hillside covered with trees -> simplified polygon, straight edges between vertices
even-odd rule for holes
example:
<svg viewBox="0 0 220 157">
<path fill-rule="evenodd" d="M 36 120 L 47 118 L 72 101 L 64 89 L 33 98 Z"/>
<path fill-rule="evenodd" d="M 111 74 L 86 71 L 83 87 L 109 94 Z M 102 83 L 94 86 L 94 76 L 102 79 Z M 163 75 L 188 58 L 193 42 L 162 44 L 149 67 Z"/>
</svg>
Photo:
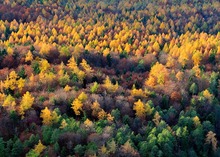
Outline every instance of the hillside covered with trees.
<svg viewBox="0 0 220 157">
<path fill-rule="evenodd" d="M 110 157 L 220 157 L 220 152 L 219 142 L 220 138 L 220 4 L 219 0 L 76 0 L 0 0 L 0 157 L 74 157 L 87 157 L 91 156 Z"/>
</svg>

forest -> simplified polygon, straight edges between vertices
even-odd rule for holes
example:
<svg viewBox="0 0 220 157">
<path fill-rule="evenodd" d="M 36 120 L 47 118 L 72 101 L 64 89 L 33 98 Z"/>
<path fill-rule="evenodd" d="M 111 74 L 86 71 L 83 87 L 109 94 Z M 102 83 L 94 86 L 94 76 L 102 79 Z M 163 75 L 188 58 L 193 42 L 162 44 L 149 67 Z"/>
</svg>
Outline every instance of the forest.
<svg viewBox="0 0 220 157">
<path fill-rule="evenodd" d="M 220 157 L 220 20 L 220 0 L 74 0 L 0 0 L 0 157 L 126 157 Z"/>
</svg>

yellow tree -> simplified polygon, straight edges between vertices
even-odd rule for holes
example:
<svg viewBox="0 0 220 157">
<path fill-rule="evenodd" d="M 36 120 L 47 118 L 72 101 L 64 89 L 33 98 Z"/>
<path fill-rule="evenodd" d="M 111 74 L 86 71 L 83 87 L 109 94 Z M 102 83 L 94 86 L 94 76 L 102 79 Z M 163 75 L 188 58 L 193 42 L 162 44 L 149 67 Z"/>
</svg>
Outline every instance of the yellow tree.
<svg viewBox="0 0 220 157">
<path fill-rule="evenodd" d="M 40 116 L 43 120 L 43 124 L 46 125 L 51 125 L 52 123 L 53 118 L 51 112 L 48 108 L 49 107 L 44 107 L 46 108 L 42 110 Z"/>
<path fill-rule="evenodd" d="M 39 139 L 39 141 L 37 145 L 35 145 L 34 152 L 38 153 L 36 154 L 41 154 L 46 147 L 46 146 L 43 145 Z"/>
<path fill-rule="evenodd" d="M 202 59 L 202 57 L 201 52 L 197 51 L 193 54 L 192 58 L 194 65 L 194 66 L 198 66 L 200 63 Z"/>
<path fill-rule="evenodd" d="M 82 82 L 85 77 L 85 72 L 79 69 L 76 62 L 74 57 L 71 57 L 68 61 L 67 67 L 68 66 L 72 71 L 73 69 L 73 74 L 74 72 L 77 76 L 80 82 L 81 81 Z"/>
<path fill-rule="evenodd" d="M 40 68 L 41 72 L 46 72 L 50 67 L 50 65 L 46 59 L 42 59 L 40 62 Z"/>
<path fill-rule="evenodd" d="M 193 118 L 194 124 L 196 127 L 201 124 L 200 120 L 198 116 L 196 116 Z"/>
<path fill-rule="evenodd" d="M 88 73 L 92 73 L 94 71 L 91 67 L 84 58 L 83 60 L 82 58 L 82 62 L 80 64 L 84 70 Z"/>
<path fill-rule="evenodd" d="M 145 92 L 141 89 L 136 89 L 136 88 L 135 84 L 134 84 L 131 91 L 131 95 L 135 97 L 146 97 Z"/>
<path fill-rule="evenodd" d="M 6 80 L 4 82 L 4 86 L 7 90 L 8 89 L 14 90 L 15 89 L 17 85 L 16 86 L 17 81 L 16 81 L 18 77 L 17 73 L 15 71 L 11 71 L 9 75 L 10 76 L 7 76 Z"/>
<path fill-rule="evenodd" d="M 77 97 L 72 103 L 72 107 L 71 107 L 76 115 L 80 115 L 80 111 L 82 111 L 83 104 Z"/>
<path fill-rule="evenodd" d="M 134 103 L 133 111 L 134 109 L 136 113 L 136 116 L 142 119 L 144 119 L 146 116 L 145 107 L 142 101 L 139 99 L 138 101 Z"/>
<path fill-rule="evenodd" d="M 150 71 L 149 78 L 150 79 L 146 80 L 145 84 L 149 86 L 153 86 L 157 83 L 156 82 L 159 84 L 164 84 L 168 78 L 168 71 L 165 66 L 157 62 L 151 69 Z"/>
<path fill-rule="evenodd" d="M 116 92 L 118 88 L 118 83 L 117 81 L 115 85 L 111 83 L 110 78 L 109 79 L 108 75 L 104 81 L 104 85 L 103 86 L 108 90 L 106 91 L 113 93 L 111 92 Z"/>
<path fill-rule="evenodd" d="M 33 103 L 35 98 L 27 91 L 23 96 L 19 107 L 19 114 L 23 116 L 24 115 L 25 111 L 32 107 Z"/>
<path fill-rule="evenodd" d="M 72 70 L 75 72 L 79 70 L 76 62 L 74 57 L 72 56 L 68 61 L 68 62 L 67 66 Z"/>
<path fill-rule="evenodd" d="M 33 56 L 30 50 L 29 50 L 25 57 L 25 62 L 28 62 L 33 60 Z"/>
<path fill-rule="evenodd" d="M 83 91 L 78 97 L 78 99 L 82 102 L 86 101 L 87 100 L 87 96 Z"/>
<path fill-rule="evenodd" d="M 8 95 L 5 99 L 2 105 L 2 106 L 8 110 L 9 111 L 14 111 L 15 109 L 16 104 L 15 99 L 15 98 L 10 95 Z"/>
</svg>

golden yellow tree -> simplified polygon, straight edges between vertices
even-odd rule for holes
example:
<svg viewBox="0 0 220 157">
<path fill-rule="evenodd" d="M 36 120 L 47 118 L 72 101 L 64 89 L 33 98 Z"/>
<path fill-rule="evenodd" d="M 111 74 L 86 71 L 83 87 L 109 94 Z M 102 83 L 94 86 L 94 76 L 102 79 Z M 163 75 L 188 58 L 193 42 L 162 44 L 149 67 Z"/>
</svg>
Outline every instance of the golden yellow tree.
<svg viewBox="0 0 220 157">
<path fill-rule="evenodd" d="M 50 65 L 46 59 L 42 59 L 39 63 L 40 63 L 40 67 L 39 67 L 41 72 L 46 72 L 50 67 Z"/>
<path fill-rule="evenodd" d="M 200 63 L 202 59 L 202 55 L 201 52 L 197 51 L 193 54 L 192 58 L 194 65 L 194 66 L 198 66 Z"/>
<path fill-rule="evenodd" d="M 71 70 L 75 71 L 74 72 L 79 70 L 76 62 L 74 57 L 72 56 L 68 61 L 67 67 L 68 66 Z"/>
<path fill-rule="evenodd" d="M 89 128 L 93 126 L 93 122 L 87 118 L 84 122 L 84 125 Z"/>
<path fill-rule="evenodd" d="M 83 104 L 77 97 L 72 103 L 72 107 L 71 107 L 76 115 L 80 115 L 80 111 L 82 111 Z"/>
<path fill-rule="evenodd" d="M 108 90 L 106 91 L 113 93 L 111 92 L 116 92 L 118 89 L 118 83 L 117 81 L 115 85 L 111 83 L 113 82 L 110 81 L 110 77 L 109 79 L 108 75 L 104 81 L 104 85 L 103 86 Z"/>
<path fill-rule="evenodd" d="M 85 72 L 79 69 L 76 62 L 74 57 L 71 57 L 68 61 L 67 67 L 68 66 L 72 71 L 73 69 L 73 74 L 74 72 L 77 76 L 80 82 L 81 81 L 82 82 L 85 77 Z"/>
<path fill-rule="evenodd" d="M 98 119 L 101 120 L 106 118 L 107 116 L 107 114 L 102 108 L 101 111 L 98 112 Z"/>
<path fill-rule="evenodd" d="M 135 113 L 137 117 L 142 118 L 140 119 L 144 119 L 146 116 L 145 106 L 144 106 L 143 102 L 139 99 L 138 101 L 134 103 L 133 110 L 135 110 L 136 113 Z"/>
<path fill-rule="evenodd" d="M 38 153 L 36 154 L 41 154 L 46 147 L 46 146 L 43 145 L 39 139 L 39 141 L 37 145 L 35 145 L 34 152 Z"/>
<path fill-rule="evenodd" d="M 146 95 L 144 91 L 140 88 L 141 89 L 136 89 L 136 88 L 135 84 L 134 84 L 131 91 L 131 95 L 135 97 L 146 97 Z"/>
<path fill-rule="evenodd" d="M 196 127 L 201 124 L 200 120 L 198 116 L 196 116 L 193 118 L 194 124 Z"/>
<path fill-rule="evenodd" d="M 88 73 L 92 73 L 94 71 L 91 67 L 84 58 L 83 60 L 82 58 L 82 62 L 80 64 L 84 70 Z"/>
<path fill-rule="evenodd" d="M 33 56 L 30 50 L 29 50 L 25 57 L 25 62 L 28 62 L 33 60 Z"/>
<path fill-rule="evenodd" d="M 46 108 L 42 110 L 40 116 L 43 120 L 43 124 L 46 125 L 51 125 L 52 123 L 53 118 L 51 112 L 48 108 L 49 107 L 44 107 Z"/>
<path fill-rule="evenodd" d="M 157 83 L 156 82 L 159 84 L 164 84 L 168 78 L 168 71 L 165 66 L 157 62 L 151 69 L 150 72 L 148 80 L 146 80 L 145 84 L 149 86 L 153 86 Z"/>
<path fill-rule="evenodd" d="M 23 96 L 19 107 L 19 114 L 23 116 L 26 110 L 27 110 L 32 107 L 33 103 L 35 98 L 27 91 Z"/>
<path fill-rule="evenodd" d="M 86 101 L 88 97 L 87 96 L 83 91 L 78 97 L 78 98 L 81 102 L 85 102 Z"/>
<path fill-rule="evenodd" d="M 10 76 L 7 76 L 6 80 L 4 82 L 4 86 L 7 90 L 8 89 L 14 90 L 16 87 L 17 81 L 16 81 L 18 77 L 17 73 L 15 71 L 11 71 L 9 75 Z"/>
</svg>

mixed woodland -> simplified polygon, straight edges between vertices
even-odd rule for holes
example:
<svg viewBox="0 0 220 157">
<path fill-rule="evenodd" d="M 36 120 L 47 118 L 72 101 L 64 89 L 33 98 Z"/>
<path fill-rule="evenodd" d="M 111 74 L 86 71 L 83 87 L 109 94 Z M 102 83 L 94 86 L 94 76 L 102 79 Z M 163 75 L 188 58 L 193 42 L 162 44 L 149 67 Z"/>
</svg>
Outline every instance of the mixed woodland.
<svg viewBox="0 0 220 157">
<path fill-rule="evenodd" d="M 96 156 L 104 157 L 220 157 L 220 152 L 219 142 L 220 138 L 220 4 L 219 0 L 101 0 L 0 0 L 0 157 L 82 157 Z"/>
</svg>

